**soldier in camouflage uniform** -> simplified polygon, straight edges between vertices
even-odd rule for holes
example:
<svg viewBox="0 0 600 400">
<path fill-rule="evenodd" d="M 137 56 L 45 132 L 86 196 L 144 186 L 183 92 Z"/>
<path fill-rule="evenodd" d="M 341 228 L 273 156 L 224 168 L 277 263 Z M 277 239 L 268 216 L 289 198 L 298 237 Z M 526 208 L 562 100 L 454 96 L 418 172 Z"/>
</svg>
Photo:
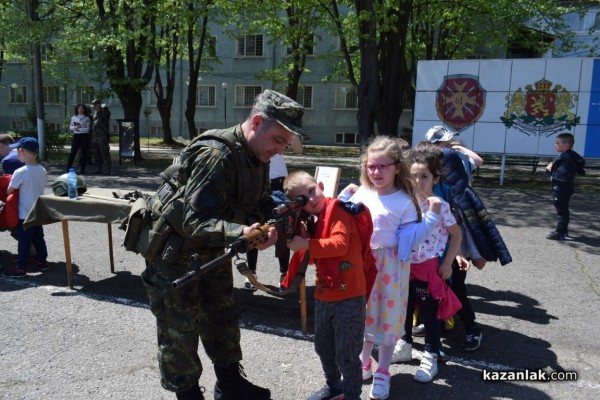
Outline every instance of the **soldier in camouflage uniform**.
<svg viewBox="0 0 600 400">
<path fill-rule="evenodd" d="M 268 170 L 269 159 L 275 154 L 282 154 L 292 142 L 295 135 L 303 135 L 302 122 L 303 108 L 291 99 L 276 92 L 268 90 L 258 96 L 248 119 L 243 123 L 219 132 L 235 138 L 234 148 L 239 150 L 235 155 L 231 147 L 213 140 L 204 142 L 201 135 L 180 153 L 181 165 L 188 165 L 188 178 L 186 182 L 182 220 L 186 238 L 174 257 L 168 259 L 166 250 L 158 261 L 148 262 L 142 277 L 148 293 L 151 310 L 157 319 L 158 355 L 162 386 L 168 390 L 176 392 L 177 398 L 195 400 L 204 398 L 198 382 L 203 368 L 197 353 L 199 337 L 209 358 L 213 362 L 217 380 L 214 389 L 214 400 L 270 400 L 270 391 L 246 381 L 240 362 L 242 358 L 240 339 L 239 318 L 233 297 L 233 279 L 231 261 L 225 261 L 190 284 L 178 289 L 172 289 L 171 282 L 190 270 L 189 256 L 196 252 L 200 257 L 200 264 L 207 263 L 224 253 L 224 248 L 240 237 L 249 233 L 270 217 L 274 205 L 270 197 Z M 274 244 L 277 239 L 276 229 L 270 228 L 267 241 L 257 248 L 262 250 Z M 194 158 L 190 164 L 191 149 L 195 144 Z M 239 193 L 241 186 L 244 193 Z"/>
<path fill-rule="evenodd" d="M 97 166 L 97 170 L 96 173 L 107 175 L 111 175 L 111 162 L 109 142 L 110 132 L 109 124 L 111 113 L 107 106 L 102 104 L 98 99 L 94 99 L 92 103 L 94 110 L 92 125 L 92 139 L 91 143 L 93 158 Z"/>
</svg>

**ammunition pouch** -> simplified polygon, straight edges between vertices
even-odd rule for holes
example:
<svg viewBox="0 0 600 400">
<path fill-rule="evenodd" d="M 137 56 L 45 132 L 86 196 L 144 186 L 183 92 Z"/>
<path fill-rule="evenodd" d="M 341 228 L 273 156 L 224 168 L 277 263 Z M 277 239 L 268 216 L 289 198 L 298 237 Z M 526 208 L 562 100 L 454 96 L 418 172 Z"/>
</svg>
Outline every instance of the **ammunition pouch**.
<svg viewBox="0 0 600 400">
<path fill-rule="evenodd" d="M 126 250 L 141 254 L 147 261 L 154 261 L 158 256 L 162 254 L 163 249 L 172 230 L 170 226 L 161 222 L 161 218 L 155 221 L 146 199 L 142 197 L 136 200 L 133 205 L 129 215 L 120 225 L 120 229 L 125 230 L 125 238 L 123 244 Z"/>
<path fill-rule="evenodd" d="M 144 229 L 144 227 L 151 224 L 151 214 L 146 199 L 140 196 L 133 204 L 129 216 L 124 220 L 122 222 L 119 228 L 125 231 L 124 246 L 127 251 L 137 252 L 136 248 L 141 234 Z"/>
</svg>

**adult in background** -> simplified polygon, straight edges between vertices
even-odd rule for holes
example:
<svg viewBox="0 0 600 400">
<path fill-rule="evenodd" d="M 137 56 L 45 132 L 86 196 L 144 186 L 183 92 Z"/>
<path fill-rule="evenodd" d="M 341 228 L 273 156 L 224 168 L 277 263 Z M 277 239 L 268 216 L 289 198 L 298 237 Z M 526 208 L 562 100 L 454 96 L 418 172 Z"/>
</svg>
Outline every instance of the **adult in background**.
<svg viewBox="0 0 600 400">
<path fill-rule="evenodd" d="M 109 129 L 109 125 L 111 113 L 108 107 L 99 100 L 95 99 L 91 102 L 94 108 L 92 130 L 92 149 L 93 157 L 97 167 L 96 173 L 106 175 L 111 175 L 111 162 L 109 142 L 110 134 Z"/>
<path fill-rule="evenodd" d="M 233 297 L 233 278 L 231 261 L 225 261 L 183 288 L 173 289 L 171 282 L 191 270 L 189 257 L 196 252 L 201 265 L 213 260 L 224 253 L 224 248 L 254 230 L 271 217 L 274 205 L 269 187 L 268 162 L 273 155 L 282 154 L 293 141 L 295 135 L 305 134 L 302 128 L 303 107 L 291 99 L 277 92 L 267 90 L 258 96 L 248 118 L 243 123 L 226 129 L 209 131 L 193 140 L 180 154 L 179 177 L 182 173 L 188 175 L 183 196 L 180 232 L 185 232 L 185 238 L 172 232 L 166 243 L 181 243 L 177 249 L 171 248 L 156 260 L 148 263 L 142 277 L 147 290 L 151 309 L 157 320 L 158 356 L 162 387 L 175 392 L 178 399 L 195 400 L 204 399 L 199 383 L 203 368 L 197 352 L 199 339 L 213 364 L 217 380 L 214 387 L 214 400 L 270 400 L 270 390 L 254 385 L 247 380 L 240 364 L 242 357 L 240 342 L 239 317 Z M 266 241 L 256 247 L 262 250 L 274 244 L 278 237 L 275 227 L 270 227 Z"/>
<path fill-rule="evenodd" d="M 9 135 L 3 132 L 0 136 L 0 155 L 2 158 L 2 162 L 1 162 L 3 174 L 6 175 L 12 175 L 15 170 L 25 165 L 18 157 L 17 148 L 11 148 L 10 145 L 14 143 L 14 139 Z"/>
<path fill-rule="evenodd" d="M 79 173 L 84 175 L 88 157 L 88 152 L 90 141 L 90 134 L 91 122 L 88 113 L 87 107 L 83 104 L 78 104 L 75 108 L 74 114 L 71 119 L 69 128 L 73 133 L 70 153 L 68 157 L 67 168 L 67 172 L 72 166 L 75 158 L 79 150 L 81 150 L 80 159 L 80 168 Z"/>
</svg>

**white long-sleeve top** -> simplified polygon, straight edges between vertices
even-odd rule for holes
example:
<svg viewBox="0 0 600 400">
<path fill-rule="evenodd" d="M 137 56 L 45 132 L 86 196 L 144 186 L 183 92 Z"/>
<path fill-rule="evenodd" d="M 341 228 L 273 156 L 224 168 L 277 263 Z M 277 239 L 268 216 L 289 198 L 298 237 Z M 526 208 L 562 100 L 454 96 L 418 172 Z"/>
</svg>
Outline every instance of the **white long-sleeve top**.
<svg viewBox="0 0 600 400">
<path fill-rule="evenodd" d="M 90 125 L 91 125 L 89 117 L 85 115 L 74 115 L 71 119 L 69 129 L 75 133 L 73 134 L 86 134 L 90 132 Z M 79 123 L 79 128 L 74 124 Z"/>
</svg>

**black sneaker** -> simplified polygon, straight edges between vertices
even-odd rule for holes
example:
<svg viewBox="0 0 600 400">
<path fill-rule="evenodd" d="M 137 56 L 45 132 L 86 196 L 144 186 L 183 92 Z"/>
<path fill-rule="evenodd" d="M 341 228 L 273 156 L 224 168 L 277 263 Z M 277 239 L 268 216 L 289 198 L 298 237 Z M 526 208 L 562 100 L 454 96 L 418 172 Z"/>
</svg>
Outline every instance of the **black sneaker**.
<svg viewBox="0 0 600 400">
<path fill-rule="evenodd" d="M 561 233 L 554 231 L 553 232 L 549 234 L 549 235 L 545 237 L 550 240 L 555 240 L 562 241 L 566 239 L 566 235 L 563 233 Z"/>
<path fill-rule="evenodd" d="M 420 324 L 418 325 L 413 327 L 412 330 L 412 335 L 416 337 L 424 337 L 425 335 L 425 328 L 424 324 Z"/>
<path fill-rule="evenodd" d="M 475 351 L 480 347 L 482 339 L 482 333 L 480 329 L 476 327 L 466 333 L 465 337 L 464 348 L 465 351 Z"/>
<path fill-rule="evenodd" d="M 344 394 L 342 386 L 338 387 L 332 387 L 328 385 L 330 384 L 325 384 L 325 386 L 316 392 L 311 395 L 307 400 L 339 400 L 344 399 Z"/>
<path fill-rule="evenodd" d="M 45 260 L 44 262 L 40 262 L 38 263 L 38 267 L 40 270 L 41 271 L 47 271 L 49 268 L 49 266 L 47 262 Z"/>
</svg>

